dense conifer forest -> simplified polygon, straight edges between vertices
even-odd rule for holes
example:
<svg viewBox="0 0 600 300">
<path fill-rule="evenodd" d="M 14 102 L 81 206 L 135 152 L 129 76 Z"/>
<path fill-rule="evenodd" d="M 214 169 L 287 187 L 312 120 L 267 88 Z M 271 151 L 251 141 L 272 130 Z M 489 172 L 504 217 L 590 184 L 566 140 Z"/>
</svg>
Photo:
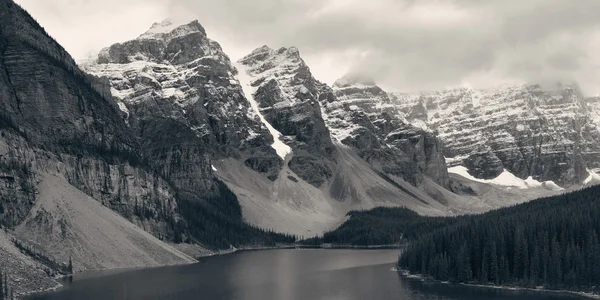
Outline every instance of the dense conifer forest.
<svg viewBox="0 0 600 300">
<path fill-rule="evenodd" d="M 388 208 L 382 207 L 366 211 L 352 211 L 348 213 L 349 219 L 334 231 L 328 232 L 321 237 L 312 238 L 302 241 L 303 244 L 312 245 L 318 245 L 324 243 L 330 243 L 340 245 L 362 246 L 385 245 L 397 244 L 417 238 L 423 234 L 444 226 L 453 222 L 456 218 L 446 217 L 430 218 L 420 216 L 415 212 L 405 208 Z"/>
<path fill-rule="evenodd" d="M 241 208 L 236 195 L 227 188 L 224 183 L 219 182 L 220 196 L 207 199 L 205 203 L 199 203 L 192 201 L 180 201 L 178 211 L 184 218 L 176 222 L 172 222 L 173 229 L 175 233 L 175 242 L 201 242 L 203 246 L 214 250 L 227 249 L 231 246 L 239 247 L 244 246 L 274 246 L 277 244 L 292 244 L 297 240 L 295 235 L 277 233 L 271 230 L 265 230 L 250 225 L 244 222 L 242 218 Z M 189 233 L 188 237 L 185 233 Z"/>
<path fill-rule="evenodd" d="M 600 244 L 598 234 L 600 230 L 600 186 L 595 186 L 584 190 L 557 196 L 540 199 L 516 206 L 491 212 L 481 215 L 456 218 L 446 226 L 414 239 L 400 257 L 398 263 L 399 267 L 412 273 L 422 274 L 442 281 L 535 287 L 591 291 L 597 291 L 600 284 Z"/>
<path fill-rule="evenodd" d="M 523 204 L 478 215 L 455 217 L 423 217 L 405 208 L 379 208 L 368 211 L 354 211 L 349 213 L 350 219 L 337 229 L 322 236 L 301 241 L 305 244 L 318 245 L 325 243 L 358 246 L 401 244 L 408 243 L 397 264 L 401 269 L 442 281 L 496 285 L 504 285 L 535 288 L 559 289 L 598 292 L 600 284 L 600 185 L 571 193 L 536 200 Z"/>
</svg>

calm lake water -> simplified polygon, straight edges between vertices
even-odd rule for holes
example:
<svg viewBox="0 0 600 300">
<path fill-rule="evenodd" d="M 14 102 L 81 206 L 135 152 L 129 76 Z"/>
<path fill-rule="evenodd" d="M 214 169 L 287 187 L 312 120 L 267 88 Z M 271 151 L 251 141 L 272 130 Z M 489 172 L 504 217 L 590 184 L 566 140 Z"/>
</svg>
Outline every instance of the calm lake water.
<svg viewBox="0 0 600 300">
<path fill-rule="evenodd" d="M 533 300 L 586 299 L 578 296 L 545 293 L 501 290 L 436 283 L 404 278 L 392 270 L 399 250 L 302 250 L 278 250 L 239 252 L 235 254 L 205 258 L 193 265 L 136 270 L 110 274 L 104 273 L 89 274 L 76 276 L 67 287 L 57 292 L 30 297 L 29 299 L 60 300 L 77 299 L 101 300 L 112 299 L 118 300 L 157 299 L 187 300 L 192 299 L 223 300 L 398 300 L 448 300 L 452 299 L 469 300 L 489 299 L 496 300 Z"/>
</svg>

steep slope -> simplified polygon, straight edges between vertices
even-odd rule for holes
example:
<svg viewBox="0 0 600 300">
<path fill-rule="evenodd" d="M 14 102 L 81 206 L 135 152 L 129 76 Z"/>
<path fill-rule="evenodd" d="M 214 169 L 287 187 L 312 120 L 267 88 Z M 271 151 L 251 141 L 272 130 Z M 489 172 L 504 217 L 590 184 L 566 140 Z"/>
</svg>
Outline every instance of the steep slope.
<svg viewBox="0 0 600 300">
<path fill-rule="evenodd" d="M 15 233 L 30 247 L 55 261 L 65 263 L 72 259 L 75 272 L 91 269 L 118 268 L 127 268 L 192 263 L 196 260 L 183 254 L 141 229 L 72 186 L 63 178 L 54 174 L 40 174 L 40 181 L 36 189 L 40 194 L 34 207 L 24 221 L 16 228 Z"/>
<path fill-rule="evenodd" d="M 276 178 L 282 164 L 275 151 L 268 146 L 274 141 L 267 128 L 262 125 L 246 100 L 242 89 L 235 77 L 236 71 L 218 43 L 209 39 L 201 25 L 196 21 L 186 24 L 175 24 L 168 20 L 156 24 L 148 31 L 135 40 L 113 45 L 103 50 L 96 61 L 82 66 L 86 71 L 106 80 L 132 128 L 142 137 L 143 148 L 154 162 L 164 155 L 171 156 L 177 151 L 184 155 L 182 163 L 186 165 L 185 170 L 171 164 L 157 166 L 167 176 L 178 176 L 188 181 L 191 191 L 204 192 L 211 191 L 210 182 L 197 181 L 213 177 L 213 172 L 207 159 L 212 158 L 236 157 L 252 168 L 272 178 Z M 180 137 L 168 137 L 175 132 L 179 132 Z M 173 141 L 177 146 L 178 151 L 173 148 Z M 178 168 L 175 173 L 171 168 Z"/>
<path fill-rule="evenodd" d="M 256 113 L 262 115 L 263 121 L 277 131 L 275 135 L 290 148 L 283 171 L 274 182 L 251 183 L 236 176 L 230 163 L 218 166 L 219 174 L 236 192 L 242 203 L 246 219 L 263 226 L 289 228 L 303 235 L 319 233 L 342 220 L 345 213 L 352 209 L 364 209 L 379 206 L 407 206 L 423 214 L 440 215 L 451 213 L 451 209 L 415 187 L 416 180 L 409 183 L 405 178 L 412 178 L 420 170 L 416 163 L 408 158 L 404 161 L 405 168 L 387 169 L 389 161 L 365 160 L 378 150 L 370 150 L 368 145 L 357 147 L 350 143 L 346 145 L 339 139 L 337 123 L 329 123 L 329 116 L 321 103 L 338 102 L 337 97 L 331 88 L 315 79 L 295 47 L 274 49 L 264 46 L 256 49 L 240 60 L 237 66 L 242 86 L 249 87 L 248 99 L 256 104 Z M 411 133 L 401 132 L 398 125 L 388 131 L 395 130 L 397 144 L 410 152 L 411 158 L 421 151 L 419 142 L 410 143 L 402 138 L 415 137 Z M 406 155 L 394 146 L 396 152 L 390 151 L 386 156 L 393 159 L 393 154 Z M 340 115 L 348 115 L 352 111 L 341 111 Z M 296 226 L 308 221 L 312 225 Z M 272 200 L 260 202 L 263 197 Z M 443 162 L 440 166 L 446 171 Z M 427 149 L 430 153 L 436 149 Z"/>
<path fill-rule="evenodd" d="M 20 251 L 18 247 L 13 242 L 13 237 L 0 229 L 0 269 L 3 273 L 3 275 L 8 277 L 7 284 L 10 290 L 14 291 L 14 295 L 18 297 L 20 295 L 33 292 L 38 292 L 57 288 L 61 286 L 58 282 L 51 278 L 45 271 L 46 267 Z"/>
<path fill-rule="evenodd" d="M 553 181 L 562 186 L 567 187 L 576 184 L 581 184 L 588 175 L 586 168 L 597 168 L 600 161 L 600 133 L 594 118 L 594 104 L 590 100 L 587 104 L 577 86 L 561 85 L 542 86 L 533 84 L 512 86 L 489 90 L 476 90 L 464 88 L 414 95 L 395 93 L 392 97 L 407 119 L 431 130 L 437 131 L 444 142 L 444 154 L 448 159 L 450 166 L 464 165 L 472 176 L 483 179 L 495 178 L 506 170 L 523 180 L 531 176 L 536 181 Z"/>
</svg>

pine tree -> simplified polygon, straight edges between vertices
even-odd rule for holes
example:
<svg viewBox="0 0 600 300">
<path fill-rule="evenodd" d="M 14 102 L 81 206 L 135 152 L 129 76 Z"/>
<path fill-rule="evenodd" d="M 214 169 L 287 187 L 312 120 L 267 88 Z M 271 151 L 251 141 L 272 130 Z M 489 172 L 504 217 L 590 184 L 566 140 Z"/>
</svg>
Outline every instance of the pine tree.
<svg viewBox="0 0 600 300">
<path fill-rule="evenodd" d="M 0 300 L 5 300 L 4 293 L 4 276 L 2 271 L 0 269 Z"/>
<path fill-rule="evenodd" d="M 494 240 L 491 244 L 490 265 L 490 279 L 495 285 L 499 285 L 500 283 L 500 274 L 498 261 L 496 244 Z"/>
<path fill-rule="evenodd" d="M 562 280 L 561 258 L 560 251 L 560 246 L 555 236 L 552 241 L 551 250 L 551 257 L 550 262 L 551 260 L 550 271 L 550 284 L 554 287 L 558 286 Z"/>
<path fill-rule="evenodd" d="M 462 244 L 464 245 L 460 248 L 457 260 L 458 264 L 458 276 L 457 280 L 460 282 L 469 282 L 472 277 L 472 272 L 470 260 L 470 256 L 469 249 L 467 244 Z"/>
<path fill-rule="evenodd" d="M 6 299 L 7 298 L 9 294 L 8 285 L 8 274 L 5 274 L 4 279 L 4 284 L 3 282 L 4 290 L 4 299 Z"/>
<path fill-rule="evenodd" d="M 69 274 L 73 274 L 73 269 L 72 258 L 70 255 L 68 267 Z"/>
<path fill-rule="evenodd" d="M 481 269 L 480 276 L 479 280 L 480 278 L 481 283 L 485 284 L 488 283 L 489 280 L 488 275 L 489 266 L 488 265 L 488 251 L 489 250 L 485 249 L 483 251 Z"/>
<path fill-rule="evenodd" d="M 520 228 L 516 231 L 513 243 L 514 244 L 513 265 L 513 269 L 512 273 L 514 278 L 520 278 L 522 266 L 521 265 L 523 255 L 522 251 L 523 249 L 521 243 L 521 232 Z"/>
<path fill-rule="evenodd" d="M 540 262 L 539 255 L 539 245 L 536 245 L 533 250 L 534 251 L 531 258 L 531 264 L 529 269 L 530 271 L 530 285 L 535 286 L 537 286 L 538 281 L 540 277 L 540 271 L 539 266 Z"/>
</svg>

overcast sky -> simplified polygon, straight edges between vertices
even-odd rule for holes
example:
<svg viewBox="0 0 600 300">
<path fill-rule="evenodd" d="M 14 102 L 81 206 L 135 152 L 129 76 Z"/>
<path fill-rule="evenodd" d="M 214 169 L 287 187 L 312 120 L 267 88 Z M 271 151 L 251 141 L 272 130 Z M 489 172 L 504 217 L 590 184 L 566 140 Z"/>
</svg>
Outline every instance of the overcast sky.
<svg viewBox="0 0 600 300">
<path fill-rule="evenodd" d="M 16 0 L 54 37 L 76 58 L 82 58 L 113 43 L 135 38 L 148 29 L 152 23 L 167 18 L 198 19 L 211 38 L 219 42 L 232 59 L 237 59 L 265 44 L 273 48 L 297 46 L 317 79 L 330 83 L 351 70 L 369 74 L 381 85 L 390 90 L 411 91 L 438 89 L 460 85 L 483 88 L 514 82 L 577 81 L 587 94 L 600 94 L 600 0 L 50 0 Z"/>
</svg>

